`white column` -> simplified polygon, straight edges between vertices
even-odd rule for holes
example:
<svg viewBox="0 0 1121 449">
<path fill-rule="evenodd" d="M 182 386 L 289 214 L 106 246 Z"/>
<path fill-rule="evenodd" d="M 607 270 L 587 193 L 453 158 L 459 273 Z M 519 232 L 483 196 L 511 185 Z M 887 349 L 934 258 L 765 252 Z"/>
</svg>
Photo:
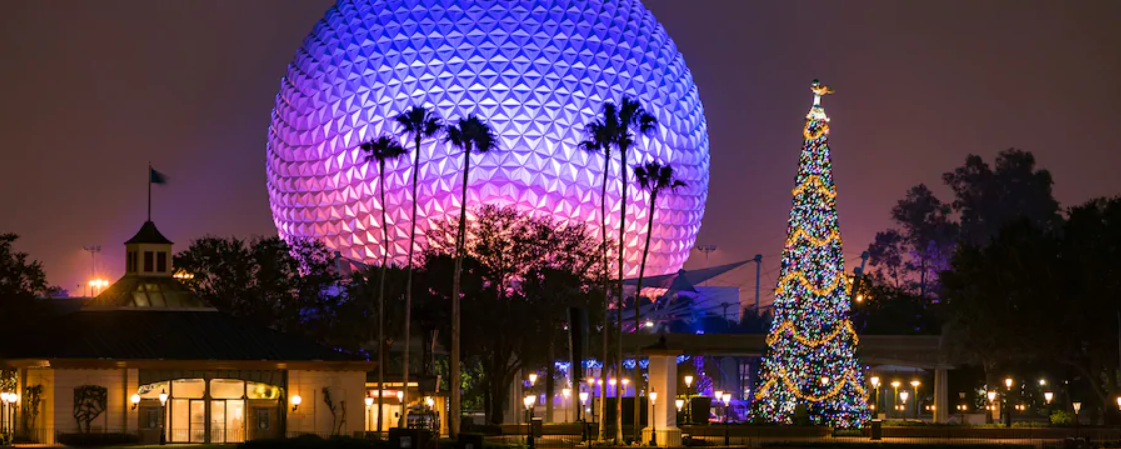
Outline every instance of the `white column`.
<svg viewBox="0 0 1121 449">
<path fill-rule="evenodd" d="M 643 443 L 649 443 L 653 430 L 657 435 L 657 445 L 661 447 L 671 446 L 676 447 L 681 445 L 681 431 L 676 425 L 676 408 L 674 404 L 677 395 L 676 390 L 677 384 L 676 359 L 680 351 L 658 350 L 646 350 L 649 357 L 649 383 L 648 398 L 650 392 L 657 392 L 657 399 L 654 404 L 650 422 L 652 426 L 643 429 Z"/>
<path fill-rule="evenodd" d="M 139 408 L 134 409 L 131 400 L 131 396 L 137 393 L 139 386 L 138 369 L 127 369 L 125 376 L 125 386 L 124 391 L 126 408 L 125 421 L 123 427 L 125 433 L 135 433 L 139 432 Z"/>
<path fill-rule="evenodd" d="M 933 414 L 935 423 L 944 423 L 948 422 L 950 406 L 948 399 L 948 388 L 947 369 L 943 366 L 937 366 L 934 371 L 934 404 L 935 410 Z"/>
</svg>

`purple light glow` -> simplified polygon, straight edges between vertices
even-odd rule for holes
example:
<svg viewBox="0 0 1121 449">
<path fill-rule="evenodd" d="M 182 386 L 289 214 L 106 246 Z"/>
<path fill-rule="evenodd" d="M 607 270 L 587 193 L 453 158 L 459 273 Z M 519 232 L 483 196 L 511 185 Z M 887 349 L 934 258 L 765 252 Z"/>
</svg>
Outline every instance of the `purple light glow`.
<svg viewBox="0 0 1121 449">
<path fill-rule="evenodd" d="M 392 118 L 413 105 L 427 105 L 448 120 L 476 113 L 493 127 L 500 140 L 497 152 L 473 156 L 468 195 L 469 207 L 486 203 L 509 205 L 568 222 L 585 222 L 598 237 L 604 156 L 578 150 L 585 123 L 595 118 L 605 101 L 619 102 L 624 95 L 637 97 L 660 122 L 654 136 L 641 139 L 628 155 L 627 168 L 651 160 L 671 164 L 687 186 L 659 199 L 646 272 L 651 275 L 675 272 L 686 261 L 703 217 L 709 166 L 707 126 L 696 87 L 680 53 L 653 16 L 636 0 L 618 2 L 551 0 L 521 1 L 423 0 L 411 1 L 341 1 L 318 23 L 291 64 L 276 99 L 267 147 L 268 190 L 275 223 L 282 237 L 317 237 L 348 258 L 375 263 L 382 255 L 377 167 L 366 163 L 358 144 L 383 134 L 400 135 Z M 463 153 L 431 139 L 422 145 L 419 195 L 421 231 L 458 214 Z M 386 205 L 390 238 L 388 253 L 395 264 L 405 263 L 410 229 L 412 153 L 386 165 Z M 649 208 L 648 194 L 632 186 L 628 189 L 626 275 L 637 274 Z M 608 197 L 608 232 L 617 239 L 620 196 L 618 152 L 613 152 Z M 411 139 L 401 136 L 406 148 L 413 151 Z M 420 236 L 418 250 L 427 244 Z"/>
</svg>

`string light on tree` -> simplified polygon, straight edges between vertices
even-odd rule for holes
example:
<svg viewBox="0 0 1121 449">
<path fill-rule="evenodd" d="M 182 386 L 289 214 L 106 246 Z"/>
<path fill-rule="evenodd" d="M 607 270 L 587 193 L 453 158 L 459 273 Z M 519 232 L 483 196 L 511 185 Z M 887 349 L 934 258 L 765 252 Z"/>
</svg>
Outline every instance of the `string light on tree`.
<svg viewBox="0 0 1121 449">
<path fill-rule="evenodd" d="M 810 88 L 815 96 L 803 132 L 804 144 L 797 173 L 780 275 L 775 291 L 775 318 L 767 339 L 768 349 L 763 361 L 754 409 L 756 419 L 773 422 L 792 423 L 796 406 L 804 406 L 812 422 L 842 428 L 861 427 L 869 418 L 862 371 L 855 357 L 855 350 L 859 340 L 848 318 L 851 283 L 845 274 L 842 247 L 835 202 L 836 196 L 828 144 L 829 118 L 821 105 L 822 97 L 834 91 L 815 80 Z"/>
</svg>

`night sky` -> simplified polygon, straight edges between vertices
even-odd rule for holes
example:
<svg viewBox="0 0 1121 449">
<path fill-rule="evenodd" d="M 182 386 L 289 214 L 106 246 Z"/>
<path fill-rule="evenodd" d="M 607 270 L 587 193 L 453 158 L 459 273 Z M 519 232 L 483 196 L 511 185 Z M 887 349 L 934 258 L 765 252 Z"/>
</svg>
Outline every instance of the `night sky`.
<svg viewBox="0 0 1121 449">
<path fill-rule="evenodd" d="M 777 269 L 800 146 L 802 121 L 811 101 L 808 82 L 819 77 L 838 91 L 823 102 L 831 118 L 831 140 L 843 236 L 850 265 L 878 231 L 889 226 L 889 209 L 910 186 L 924 181 L 948 200 L 940 175 L 962 163 L 969 152 L 989 159 L 1010 146 L 1029 150 L 1054 176 L 1056 198 L 1066 207 L 1096 196 L 1121 194 L 1121 152 L 1113 135 L 1121 122 L 1121 32 L 1121 2 L 937 1 L 768 2 L 739 0 L 646 0 L 686 57 L 705 106 L 710 131 L 712 163 L 708 205 L 698 244 L 717 244 L 711 265 L 764 255 L 763 272 Z M 90 259 L 82 245 L 102 244 L 101 271 L 112 281 L 123 273 L 123 244 L 144 221 L 147 162 L 170 177 L 169 185 L 155 187 L 153 220 L 182 250 L 190 240 L 206 235 L 275 235 L 265 185 L 265 144 L 269 115 L 280 79 L 302 40 L 330 4 L 329 0 L 148 1 L 81 2 L 6 1 L 0 4 L 0 222 L 0 231 L 20 234 L 17 248 L 44 262 L 51 282 L 79 294 L 75 287 L 90 279 Z M 703 267 L 704 256 L 695 253 L 687 268 Z M 739 270 L 741 283 L 754 286 L 748 270 Z"/>
</svg>

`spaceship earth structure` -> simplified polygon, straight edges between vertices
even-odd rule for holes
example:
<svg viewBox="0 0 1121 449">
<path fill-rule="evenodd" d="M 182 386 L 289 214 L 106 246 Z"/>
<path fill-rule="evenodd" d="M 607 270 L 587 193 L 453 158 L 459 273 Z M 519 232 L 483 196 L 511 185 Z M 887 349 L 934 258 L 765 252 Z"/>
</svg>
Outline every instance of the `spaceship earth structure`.
<svg viewBox="0 0 1121 449">
<path fill-rule="evenodd" d="M 599 237 L 604 155 L 583 151 L 584 124 L 596 118 L 605 102 L 619 103 L 624 96 L 637 98 L 659 121 L 653 136 L 641 137 L 627 154 L 628 190 L 626 248 L 627 276 L 636 275 L 647 230 L 649 195 L 634 184 L 633 166 L 652 160 L 671 165 L 686 186 L 658 197 L 646 273 L 663 274 L 678 270 L 687 258 L 701 224 L 707 192 L 709 161 L 707 126 L 696 86 L 680 52 L 653 15 L 638 0 L 489 0 L 343 0 L 330 9 L 314 28 L 288 68 L 276 98 L 267 144 L 267 184 L 275 223 L 282 237 L 318 238 L 344 256 L 361 262 L 377 262 L 386 249 L 395 264 L 405 263 L 411 226 L 413 143 L 392 119 L 415 104 L 430 108 L 447 121 L 475 114 L 495 128 L 499 150 L 472 157 L 468 194 L 468 209 L 484 204 L 510 205 L 566 223 L 583 222 Z M 422 143 L 419 172 L 418 250 L 427 245 L 422 234 L 435 223 L 452 219 L 459 214 L 463 153 L 440 139 L 427 139 Z M 377 163 L 367 163 L 359 144 L 382 135 L 398 136 L 411 154 L 386 164 L 386 204 L 380 204 Z M 607 196 L 609 233 L 618 240 L 621 190 L 619 153 L 612 151 Z M 389 242 L 381 244 L 381 208 L 388 213 Z"/>
</svg>

